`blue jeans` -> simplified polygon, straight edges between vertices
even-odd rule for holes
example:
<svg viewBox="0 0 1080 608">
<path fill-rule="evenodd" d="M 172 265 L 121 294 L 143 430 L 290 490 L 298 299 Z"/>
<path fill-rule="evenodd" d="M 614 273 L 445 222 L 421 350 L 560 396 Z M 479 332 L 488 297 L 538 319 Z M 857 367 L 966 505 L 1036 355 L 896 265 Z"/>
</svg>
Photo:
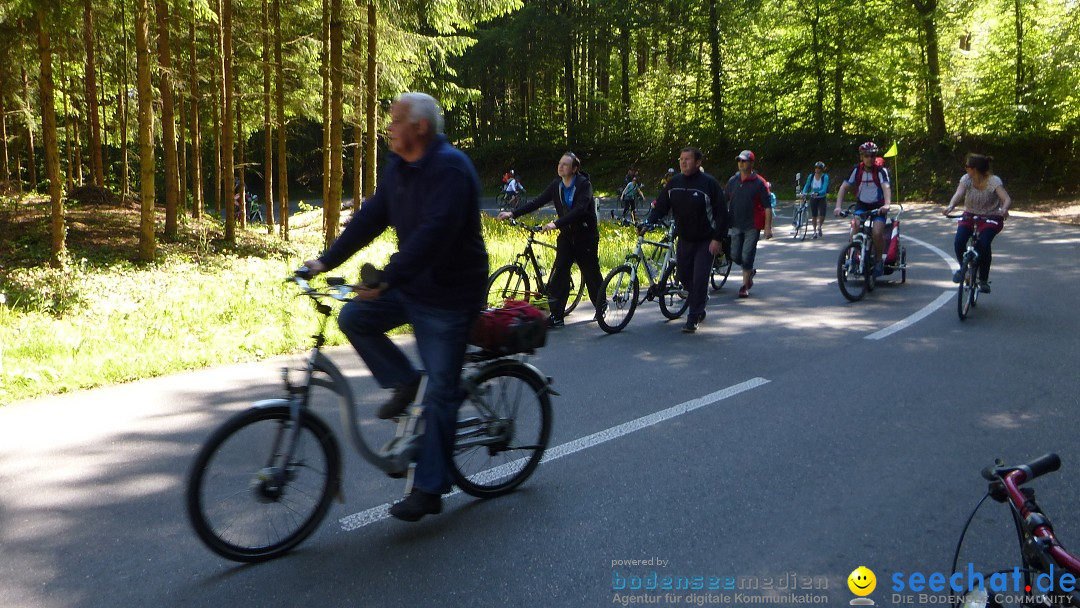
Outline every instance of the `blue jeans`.
<svg viewBox="0 0 1080 608">
<path fill-rule="evenodd" d="M 414 487 L 431 494 L 443 494 L 450 491 L 452 483 L 450 463 L 457 420 L 457 412 L 466 395 L 460 381 L 469 330 L 476 315 L 471 311 L 437 308 L 419 304 L 393 288 L 374 301 L 352 300 L 341 309 L 338 325 L 357 351 L 381 387 L 394 388 L 414 382 L 420 375 L 407 357 L 384 333 L 409 322 L 413 325 L 418 353 L 428 376 L 427 387 L 422 399 L 425 430 L 414 477 Z"/>
</svg>

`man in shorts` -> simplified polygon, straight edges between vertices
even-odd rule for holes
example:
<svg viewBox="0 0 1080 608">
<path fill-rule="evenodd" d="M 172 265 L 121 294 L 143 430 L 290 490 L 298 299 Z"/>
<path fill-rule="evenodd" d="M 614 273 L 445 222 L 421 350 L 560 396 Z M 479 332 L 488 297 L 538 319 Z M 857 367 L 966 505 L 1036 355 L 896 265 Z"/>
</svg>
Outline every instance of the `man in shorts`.
<svg viewBox="0 0 1080 608">
<path fill-rule="evenodd" d="M 838 191 L 834 215 L 841 215 L 845 194 L 850 190 L 854 190 L 856 199 L 854 212 L 860 221 L 869 213 L 872 217 L 872 238 L 874 251 L 873 258 L 875 262 L 874 277 L 881 276 L 883 272 L 882 256 L 885 252 L 884 241 L 885 224 L 891 201 L 891 188 L 888 172 L 878 157 L 879 150 L 874 142 L 868 141 L 859 146 L 859 151 L 861 162 L 853 168 L 850 174 L 841 184 Z"/>
<path fill-rule="evenodd" d="M 754 170 L 755 156 L 751 150 L 743 150 L 737 157 L 739 171 L 730 178 L 725 189 L 729 202 L 730 219 L 731 255 L 733 261 L 742 268 L 743 283 L 738 292 L 738 298 L 747 298 L 753 283 L 753 277 L 756 273 L 755 264 L 757 245 L 763 230 L 766 239 L 772 238 L 772 218 L 771 193 L 767 180 Z"/>
</svg>

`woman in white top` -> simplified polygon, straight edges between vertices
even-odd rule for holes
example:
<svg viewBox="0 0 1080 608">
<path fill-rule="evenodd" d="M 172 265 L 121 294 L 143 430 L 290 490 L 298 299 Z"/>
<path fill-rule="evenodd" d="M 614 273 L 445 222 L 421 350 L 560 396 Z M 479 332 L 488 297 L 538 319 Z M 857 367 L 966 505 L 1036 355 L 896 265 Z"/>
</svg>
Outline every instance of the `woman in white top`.
<svg viewBox="0 0 1080 608">
<path fill-rule="evenodd" d="M 961 261 L 970 237 L 977 227 L 979 233 L 976 248 L 979 258 L 978 285 L 981 292 L 990 292 L 988 277 L 992 258 L 991 244 L 994 238 L 1003 228 L 1012 200 L 1005 190 L 1001 179 L 991 172 L 992 157 L 976 154 L 969 154 L 965 163 L 965 175 L 961 177 L 958 188 L 942 214 L 949 214 L 963 199 L 964 213 L 958 224 L 954 245 L 957 261 Z M 957 283 L 962 279 L 958 270 L 952 280 Z"/>
</svg>

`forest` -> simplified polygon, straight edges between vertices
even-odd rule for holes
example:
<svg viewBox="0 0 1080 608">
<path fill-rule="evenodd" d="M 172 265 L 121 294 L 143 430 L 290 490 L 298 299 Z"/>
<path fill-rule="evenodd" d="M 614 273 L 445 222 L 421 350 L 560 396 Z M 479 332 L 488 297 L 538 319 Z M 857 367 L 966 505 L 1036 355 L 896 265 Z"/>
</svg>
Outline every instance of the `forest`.
<svg viewBox="0 0 1080 608">
<path fill-rule="evenodd" d="M 65 208 L 92 194 L 135 204 L 142 211 L 137 260 L 154 261 L 158 240 L 174 238 L 179 224 L 207 213 L 222 217 L 225 243 L 235 242 L 237 229 L 252 229 L 230 203 L 234 191 L 252 191 L 268 204 L 265 229 L 289 239 L 289 204 L 300 191 L 322 203 L 326 243 L 338 234 L 343 200 L 362 201 L 374 188 L 389 103 L 401 92 L 418 89 L 435 95 L 445 108 L 447 136 L 473 158 L 490 190 L 507 168 L 516 168 L 534 183 L 553 178 L 557 155 L 574 149 L 592 173 L 613 182 L 629 165 L 660 173 L 686 144 L 704 149 L 709 170 L 725 177 L 739 148 L 753 148 L 764 173 L 792 174 L 820 159 L 839 169 L 854 163 L 857 143 L 869 139 L 900 147 L 894 170 L 905 178 L 906 197 L 947 197 L 968 150 L 991 154 L 1013 193 L 1050 197 L 1071 194 L 1080 182 L 1077 160 L 1080 132 L 1080 0 L 289 0 L 0 0 L 0 193 L 11 201 L 36 193 L 49 199 L 51 266 L 62 266 L 65 258 Z"/>
</svg>

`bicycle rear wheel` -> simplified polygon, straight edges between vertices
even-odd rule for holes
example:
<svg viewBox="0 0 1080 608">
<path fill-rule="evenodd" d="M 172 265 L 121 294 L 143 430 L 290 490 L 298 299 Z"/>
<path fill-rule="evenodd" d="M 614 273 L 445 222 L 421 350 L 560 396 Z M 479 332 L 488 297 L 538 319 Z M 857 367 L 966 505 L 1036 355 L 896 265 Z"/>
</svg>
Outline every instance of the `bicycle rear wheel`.
<svg viewBox="0 0 1080 608">
<path fill-rule="evenodd" d="M 961 321 L 966 319 L 975 300 L 977 292 L 977 284 L 976 280 L 977 266 L 966 255 L 960 266 L 961 279 L 958 288 L 958 296 L 957 300 L 958 308 L 958 315 Z"/>
<path fill-rule="evenodd" d="M 487 307 L 494 307 L 501 306 L 506 299 L 529 301 L 536 295 L 530 292 L 529 278 L 522 267 L 511 264 L 500 268 L 493 273 L 489 279 L 488 288 Z"/>
<path fill-rule="evenodd" d="M 198 453 L 189 474 L 186 496 L 188 516 L 199 538 L 214 552 L 228 559 L 241 562 L 257 562 L 276 558 L 289 551 L 313 532 L 326 514 L 332 500 L 340 488 L 340 452 L 332 432 L 320 419 L 307 412 L 302 413 L 298 429 L 294 428 L 287 401 L 278 405 L 254 408 L 237 414 L 216 431 Z"/>
<path fill-rule="evenodd" d="M 455 482 L 464 492 L 479 498 L 492 498 L 509 492 L 530 476 L 542 458 L 550 437 L 551 419 L 551 404 L 546 381 L 531 367 L 514 360 L 499 360 L 480 369 L 468 379 L 476 387 L 459 409 L 452 470 Z"/>
<path fill-rule="evenodd" d="M 726 283 L 730 273 L 732 265 L 731 257 L 722 252 L 714 257 L 710 274 L 710 282 L 713 289 L 718 291 Z"/>
<path fill-rule="evenodd" d="M 597 321 L 602 330 L 609 334 L 621 331 L 630 321 L 638 304 L 639 290 L 638 282 L 633 276 L 631 265 L 625 264 L 613 269 L 607 276 L 604 283 L 605 300 L 607 305 L 603 315 Z"/>
<path fill-rule="evenodd" d="M 674 320 L 682 316 L 688 307 L 688 298 L 685 290 L 678 280 L 677 268 L 675 263 L 670 263 L 665 271 L 658 286 L 660 310 L 667 319 Z"/>
<path fill-rule="evenodd" d="M 857 242 L 852 242 L 846 246 L 840 255 L 837 265 L 837 276 L 839 288 L 844 297 L 850 301 L 857 301 L 863 298 L 868 290 L 869 278 L 865 271 L 861 245 Z"/>
</svg>

